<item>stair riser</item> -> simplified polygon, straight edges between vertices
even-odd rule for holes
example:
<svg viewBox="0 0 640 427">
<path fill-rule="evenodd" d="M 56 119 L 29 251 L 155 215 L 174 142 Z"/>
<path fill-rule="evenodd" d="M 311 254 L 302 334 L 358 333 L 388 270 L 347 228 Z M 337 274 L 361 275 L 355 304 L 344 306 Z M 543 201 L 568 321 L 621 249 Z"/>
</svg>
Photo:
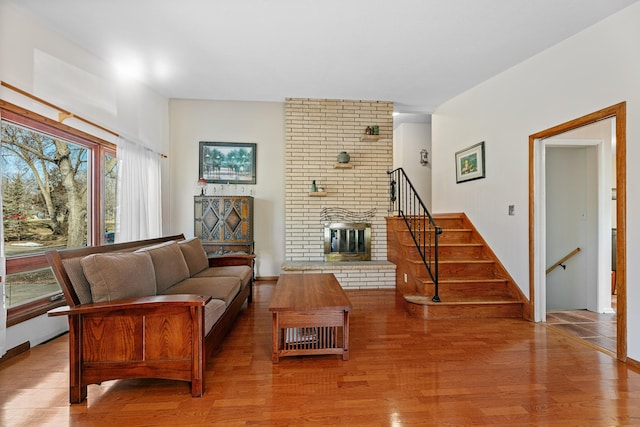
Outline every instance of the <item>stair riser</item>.
<svg viewBox="0 0 640 427">
<path fill-rule="evenodd" d="M 445 303 L 424 305 L 405 302 L 406 311 L 411 316 L 429 320 L 450 319 L 458 319 L 465 318 L 469 319 L 478 318 L 522 318 L 522 304 L 501 304 L 499 303 L 490 305 L 482 304 L 475 304 L 471 303 L 467 304 L 447 305 Z"/>
<path fill-rule="evenodd" d="M 482 253 L 482 246 L 453 246 L 439 245 L 439 260 L 444 261 L 450 259 L 479 259 L 483 258 Z"/>
<path fill-rule="evenodd" d="M 452 260 L 475 259 L 483 259 L 482 248 L 481 246 L 472 245 L 468 246 L 455 246 L 439 245 L 439 258 L 441 261 Z M 406 254 L 413 259 L 419 259 L 419 254 L 418 250 L 413 242 L 403 244 Z M 426 251 L 432 250 L 430 247 L 425 247 Z"/>
<path fill-rule="evenodd" d="M 465 227 L 464 220 L 459 217 L 442 217 L 434 216 L 433 218 L 436 225 L 444 229 L 457 229 Z M 416 221 L 409 217 L 409 222 L 417 227 L 425 223 L 422 219 Z M 404 223 L 404 220 L 400 219 L 399 223 Z"/>
<path fill-rule="evenodd" d="M 442 250 L 442 244 L 452 243 L 456 244 L 473 243 L 472 235 L 471 232 L 464 230 L 447 230 L 437 237 Z M 414 240 L 409 230 L 396 231 L 396 234 L 401 244 L 408 245 L 415 245 Z M 427 245 L 431 245 L 435 244 L 435 238 L 432 236 L 418 236 L 416 237 L 422 245 L 423 242 L 418 239 L 425 239 L 424 242 Z"/>
<path fill-rule="evenodd" d="M 415 246 L 405 246 L 404 251 L 404 253 L 407 259 L 415 260 L 417 261 L 421 260 L 420 254 L 418 250 Z M 428 259 L 430 255 L 435 255 L 435 251 L 433 254 L 430 254 L 430 249 L 426 248 L 427 252 L 425 255 Z"/>
<path fill-rule="evenodd" d="M 407 245 L 415 245 L 413 238 L 409 230 L 405 230 L 396 232 L 399 240 L 402 244 Z M 424 243 L 428 245 L 436 243 L 434 236 L 417 236 L 416 238 L 422 245 L 421 239 L 425 239 Z"/>
<path fill-rule="evenodd" d="M 465 223 L 463 218 L 457 217 L 444 217 L 434 216 L 434 220 L 437 226 L 443 229 L 456 229 L 465 228 Z M 395 230 L 401 230 L 406 229 L 406 225 L 405 220 L 401 217 L 391 217 L 386 219 L 390 227 Z M 409 223 L 418 225 L 424 223 L 421 219 L 416 222 L 416 221 L 409 217 Z"/>
<path fill-rule="evenodd" d="M 442 234 L 439 237 L 439 243 L 465 243 L 472 242 L 472 235 L 471 231 L 465 230 L 444 230 Z"/>
<path fill-rule="evenodd" d="M 407 225 L 403 218 L 396 217 L 387 222 L 394 231 L 404 231 L 408 229 Z M 414 228 L 418 229 L 428 227 L 429 222 L 409 222 Z"/>
<path fill-rule="evenodd" d="M 495 298 L 511 298 L 506 282 L 488 284 L 486 283 L 475 283 L 453 284 L 441 283 L 438 290 L 440 297 L 444 300 L 461 298 L 470 295 L 480 295 Z M 424 295 L 435 295 L 435 286 L 431 283 L 419 283 L 416 287 L 417 292 Z"/>
<path fill-rule="evenodd" d="M 461 219 L 457 218 L 434 218 L 435 221 L 438 226 L 444 229 L 452 229 L 463 228 L 464 226 L 463 222 Z"/>
<path fill-rule="evenodd" d="M 470 230 L 444 230 L 438 237 L 438 242 L 443 243 L 468 243 L 472 242 L 472 235 Z M 402 230 L 395 230 L 401 243 L 409 245 L 413 243 L 413 237 L 411 237 L 411 233 L 406 227 Z M 430 240 L 429 236 L 425 236 L 426 242 L 430 243 L 435 241 L 432 235 Z"/>
<path fill-rule="evenodd" d="M 470 278 L 474 279 L 487 278 L 495 278 L 494 268 L 494 264 L 490 263 L 482 263 L 478 264 L 470 263 L 439 263 L 439 278 L 442 279 Z M 415 262 L 413 272 L 416 277 L 428 277 L 425 265 Z"/>
</svg>

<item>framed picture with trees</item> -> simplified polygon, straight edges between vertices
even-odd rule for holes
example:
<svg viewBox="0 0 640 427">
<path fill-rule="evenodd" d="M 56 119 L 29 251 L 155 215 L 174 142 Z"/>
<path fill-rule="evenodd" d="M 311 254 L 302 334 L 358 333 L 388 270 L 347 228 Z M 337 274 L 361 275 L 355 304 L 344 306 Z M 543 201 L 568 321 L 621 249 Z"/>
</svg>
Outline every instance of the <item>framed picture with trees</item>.
<svg viewBox="0 0 640 427">
<path fill-rule="evenodd" d="M 199 144 L 199 178 L 203 179 L 208 183 L 233 184 L 256 184 L 256 159 L 257 143 L 249 143 L 214 142 L 201 141 Z"/>
</svg>

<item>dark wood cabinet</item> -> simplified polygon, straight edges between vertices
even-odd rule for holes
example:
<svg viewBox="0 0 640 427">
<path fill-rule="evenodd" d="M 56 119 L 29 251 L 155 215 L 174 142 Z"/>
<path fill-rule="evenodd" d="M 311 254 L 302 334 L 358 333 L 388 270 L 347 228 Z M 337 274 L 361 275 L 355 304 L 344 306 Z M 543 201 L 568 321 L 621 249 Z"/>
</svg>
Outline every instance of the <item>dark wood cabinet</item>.
<svg viewBox="0 0 640 427">
<path fill-rule="evenodd" d="M 240 253 L 249 254 L 254 254 L 253 225 L 253 209 L 254 199 L 250 196 L 195 196 L 194 201 L 195 224 L 194 235 L 201 238 L 205 250 L 209 256 L 224 255 Z"/>
</svg>

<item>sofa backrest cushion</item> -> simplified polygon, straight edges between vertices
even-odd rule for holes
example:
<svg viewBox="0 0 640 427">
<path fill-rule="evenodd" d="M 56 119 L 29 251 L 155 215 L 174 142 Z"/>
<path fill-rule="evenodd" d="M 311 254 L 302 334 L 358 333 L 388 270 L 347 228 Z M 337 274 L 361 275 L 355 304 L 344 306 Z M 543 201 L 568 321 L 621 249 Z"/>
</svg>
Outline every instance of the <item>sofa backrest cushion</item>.
<svg viewBox="0 0 640 427">
<path fill-rule="evenodd" d="M 190 276 L 194 276 L 209 267 L 209 261 L 202 245 L 201 239 L 198 236 L 193 238 L 178 242 L 178 245 L 181 250 L 188 267 Z"/>
<path fill-rule="evenodd" d="M 92 303 L 91 287 L 84 274 L 82 265 L 81 264 L 82 257 L 72 257 L 74 258 L 63 259 L 62 261 L 65 270 L 73 287 L 73 289 L 78 297 L 80 304 L 85 304 Z"/>
<path fill-rule="evenodd" d="M 135 252 L 140 253 L 144 252 L 150 254 L 155 272 L 156 288 L 157 294 L 164 294 L 167 289 L 176 284 L 190 277 L 188 267 L 180 249 L 175 241 L 171 241 L 139 249 Z"/>
<path fill-rule="evenodd" d="M 152 261 L 150 255 L 146 253 L 137 253 L 105 253 L 88 255 L 80 260 L 86 278 L 90 286 L 93 302 L 108 302 L 122 299 L 156 295 L 156 280 Z"/>
</svg>

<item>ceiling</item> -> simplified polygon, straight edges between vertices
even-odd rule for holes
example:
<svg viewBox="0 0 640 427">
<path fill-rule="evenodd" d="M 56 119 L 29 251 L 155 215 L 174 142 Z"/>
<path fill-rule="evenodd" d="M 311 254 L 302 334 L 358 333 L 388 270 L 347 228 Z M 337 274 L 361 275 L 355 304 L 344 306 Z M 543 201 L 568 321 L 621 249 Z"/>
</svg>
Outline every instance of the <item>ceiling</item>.
<svg viewBox="0 0 640 427">
<path fill-rule="evenodd" d="M 286 97 L 375 100 L 393 101 L 397 112 L 427 117 L 441 103 L 565 39 L 637 0 L 266 0 L 11 0 L 9 1 L 120 70 L 125 70 L 164 96 L 176 98 L 282 102 Z"/>
</svg>

